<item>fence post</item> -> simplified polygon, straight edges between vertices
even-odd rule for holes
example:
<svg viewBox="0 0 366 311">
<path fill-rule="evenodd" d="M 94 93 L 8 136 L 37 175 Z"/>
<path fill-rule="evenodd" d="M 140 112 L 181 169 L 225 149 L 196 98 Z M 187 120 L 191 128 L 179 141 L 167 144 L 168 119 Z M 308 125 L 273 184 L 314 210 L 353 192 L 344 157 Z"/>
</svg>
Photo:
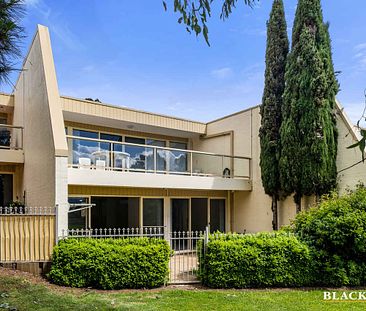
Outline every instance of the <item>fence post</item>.
<svg viewBox="0 0 366 311">
<path fill-rule="evenodd" d="M 168 226 L 164 226 L 163 228 L 164 232 L 163 231 L 164 237 L 164 238 L 168 243 L 170 245 L 169 233 L 167 227 Z"/>
<path fill-rule="evenodd" d="M 64 229 L 60 229 L 62 230 L 62 237 L 60 237 L 59 230 L 60 232 L 58 224 L 58 217 L 59 207 L 57 203 L 55 206 L 55 229 L 54 227 L 55 233 L 55 244 L 57 245 L 60 238 L 64 239 Z"/>
<path fill-rule="evenodd" d="M 204 237 L 204 253 L 206 253 L 207 246 L 209 239 L 209 234 L 210 226 L 208 226 L 210 225 L 206 226 Z"/>
</svg>

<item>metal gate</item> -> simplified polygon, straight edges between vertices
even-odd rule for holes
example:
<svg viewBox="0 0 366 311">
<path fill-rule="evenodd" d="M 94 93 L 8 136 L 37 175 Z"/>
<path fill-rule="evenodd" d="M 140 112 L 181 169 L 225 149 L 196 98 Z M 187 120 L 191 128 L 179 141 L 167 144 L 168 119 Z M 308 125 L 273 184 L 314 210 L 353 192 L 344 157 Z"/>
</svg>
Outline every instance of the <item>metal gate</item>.
<svg viewBox="0 0 366 311">
<path fill-rule="evenodd" d="M 174 232 L 170 233 L 169 238 L 170 244 L 173 254 L 170 260 L 170 275 L 169 284 L 177 284 L 198 283 L 200 282 L 198 278 L 200 266 L 200 259 L 202 252 L 200 251 L 200 247 L 204 247 L 206 231 L 191 231 L 187 232 Z"/>
<path fill-rule="evenodd" d="M 169 232 L 171 233 L 166 232 L 164 227 L 157 228 L 135 228 L 113 229 L 109 228 L 101 229 L 72 229 L 64 231 L 62 238 L 70 237 L 87 238 L 126 238 L 131 237 L 138 238 L 145 237 L 162 239 L 166 239 L 170 246 L 172 253 L 169 264 L 169 284 L 176 284 L 199 283 L 200 261 L 202 254 L 199 248 L 204 248 L 207 243 L 209 228 L 207 227 L 205 231 Z"/>
</svg>

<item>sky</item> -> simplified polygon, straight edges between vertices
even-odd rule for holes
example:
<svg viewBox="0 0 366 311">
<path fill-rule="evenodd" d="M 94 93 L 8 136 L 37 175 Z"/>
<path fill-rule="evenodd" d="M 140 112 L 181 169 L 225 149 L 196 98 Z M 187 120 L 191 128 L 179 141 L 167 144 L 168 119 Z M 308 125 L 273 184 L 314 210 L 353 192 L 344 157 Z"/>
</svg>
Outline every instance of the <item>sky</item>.
<svg viewBox="0 0 366 311">
<path fill-rule="evenodd" d="M 26 54 L 38 23 L 49 27 L 60 94 L 81 98 L 97 98 L 106 103 L 206 122 L 260 104 L 264 85 L 266 26 L 272 4 L 271 0 L 262 0 L 253 10 L 240 1 L 230 18 L 224 22 L 219 19 L 219 0 L 214 8 L 209 25 L 210 48 L 203 38 L 188 34 L 184 27 L 176 22 L 179 16 L 172 11 L 173 0 L 167 0 L 168 12 L 164 11 L 161 0 L 61 0 L 25 0 L 27 11 L 23 21 L 27 36 L 22 45 L 23 56 Z M 356 122 L 361 116 L 364 104 L 364 90 L 366 86 L 366 47 L 365 0 L 354 0 L 351 5 L 346 1 L 322 0 L 324 20 L 329 22 L 335 70 L 341 72 L 338 77 L 341 87 L 338 98 L 352 121 Z M 297 1 L 293 0 L 284 0 L 289 37 L 291 32 Z M 1 92 L 11 92 L 12 86 L 3 86 Z M 16 81 L 16 73 L 11 80 Z"/>
</svg>

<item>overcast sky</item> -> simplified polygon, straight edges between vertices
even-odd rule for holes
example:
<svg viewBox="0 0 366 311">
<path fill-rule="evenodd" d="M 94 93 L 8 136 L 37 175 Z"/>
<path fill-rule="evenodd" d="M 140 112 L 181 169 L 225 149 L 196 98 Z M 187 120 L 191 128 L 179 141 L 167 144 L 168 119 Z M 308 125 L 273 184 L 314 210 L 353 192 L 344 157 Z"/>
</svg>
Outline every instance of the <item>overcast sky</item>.
<svg viewBox="0 0 366 311">
<path fill-rule="evenodd" d="M 87 97 L 98 98 L 103 102 L 202 121 L 208 121 L 261 103 L 263 86 L 266 27 L 272 1 L 264 0 L 253 10 L 245 6 L 240 1 L 232 16 L 225 22 L 219 21 L 219 9 L 214 10 L 214 15 L 209 24 L 211 48 L 207 46 L 202 38 L 189 35 L 182 25 L 177 24 L 177 17 L 171 10 L 164 12 L 161 0 L 107 0 L 103 1 L 91 0 L 27 0 L 27 14 L 23 22 L 28 36 L 24 45 L 25 55 L 38 23 L 49 26 L 55 61 L 60 94 L 83 98 Z M 325 20 L 330 22 L 330 32 L 332 40 L 335 69 L 341 72 L 339 79 L 341 89 L 338 98 L 354 122 L 362 113 L 366 83 L 366 31 L 365 18 L 366 0 L 342 1 L 323 0 L 323 11 Z M 284 0 L 290 37 L 297 0 Z M 11 92 L 11 87 L 3 87 L 2 91 Z M 166 0 L 170 9 L 173 0 Z"/>
</svg>

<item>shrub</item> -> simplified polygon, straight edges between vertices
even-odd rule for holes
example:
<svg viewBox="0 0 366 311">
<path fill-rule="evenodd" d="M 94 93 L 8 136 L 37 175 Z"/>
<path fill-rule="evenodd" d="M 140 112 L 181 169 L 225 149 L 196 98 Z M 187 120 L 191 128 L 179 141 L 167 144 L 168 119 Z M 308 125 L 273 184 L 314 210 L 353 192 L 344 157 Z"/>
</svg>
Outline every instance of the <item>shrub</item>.
<svg viewBox="0 0 366 311">
<path fill-rule="evenodd" d="M 366 203 L 366 188 L 360 188 L 355 191 L 341 197 L 333 195 L 323 200 L 318 206 L 311 209 L 298 215 L 292 225 L 293 231 L 301 241 L 305 242 L 312 250 L 317 277 L 315 281 L 315 285 L 335 286 L 352 285 L 358 286 L 366 284 Z"/>
<path fill-rule="evenodd" d="M 89 287 L 107 289 L 138 288 L 150 288 L 163 285 L 167 281 L 168 273 L 168 266 L 170 254 L 170 249 L 168 244 L 165 240 L 142 238 L 110 239 L 87 239 L 89 238 L 80 239 L 70 238 L 65 240 L 61 240 L 53 250 L 51 271 L 48 276 L 51 281 L 59 285 L 75 287 Z"/>
<path fill-rule="evenodd" d="M 321 202 L 318 207 L 310 209 L 310 211 L 299 214 L 293 224 L 294 231 L 299 237 L 299 238 L 317 249 L 326 251 L 329 255 L 337 255 L 347 260 L 366 260 L 366 189 L 360 189 L 355 192 L 341 197 L 334 196 Z"/>
<path fill-rule="evenodd" d="M 307 245 L 302 243 L 293 235 L 281 233 L 276 234 L 266 233 L 261 233 L 254 235 L 242 235 L 230 234 L 218 236 L 212 235 L 211 236 L 201 263 L 201 276 L 203 283 L 210 287 L 223 288 L 269 287 L 292 286 L 301 286 L 310 285 L 313 279 L 312 272 L 312 258 L 310 250 Z"/>
</svg>

